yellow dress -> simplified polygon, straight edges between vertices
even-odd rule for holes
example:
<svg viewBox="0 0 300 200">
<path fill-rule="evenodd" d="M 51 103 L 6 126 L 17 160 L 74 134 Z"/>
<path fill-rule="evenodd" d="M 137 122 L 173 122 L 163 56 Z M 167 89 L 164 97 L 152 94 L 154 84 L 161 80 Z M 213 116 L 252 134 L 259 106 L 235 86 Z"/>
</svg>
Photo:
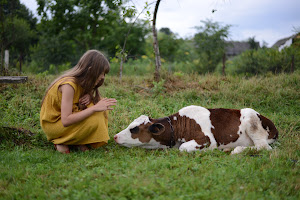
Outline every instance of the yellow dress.
<svg viewBox="0 0 300 200">
<path fill-rule="evenodd" d="M 82 89 L 77 83 L 76 85 L 74 78 L 70 77 L 65 77 L 58 81 L 53 85 L 45 96 L 43 104 L 41 108 L 40 117 L 40 123 L 43 130 L 47 137 L 47 139 L 55 144 L 76 145 L 90 144 L 94 149 L 108 143 L 109 138 L 108 131 L 108 125 L 107 112 L 96 112 L 84 120 L 70 126 L 64 127 L 61 121 L 61 102 L 62 94 L 58 89 L 60 85 L 68 84 L 74 88 L 75 93 L 74 94 L 72 113 L 80 112 L 78 105 L 80 96 Z M 88 107 L 94 105 L 92 102 Z"/>
</svg>

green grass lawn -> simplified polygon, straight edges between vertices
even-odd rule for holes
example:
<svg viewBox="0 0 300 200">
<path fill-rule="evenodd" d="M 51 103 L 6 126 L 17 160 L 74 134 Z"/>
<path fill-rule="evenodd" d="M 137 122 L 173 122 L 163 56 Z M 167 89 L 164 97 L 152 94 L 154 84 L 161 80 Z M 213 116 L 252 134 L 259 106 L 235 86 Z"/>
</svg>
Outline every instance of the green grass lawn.
<svg viewBox="0 0 300 200">
<path fill-rule="evenodd" d="M 117 78 L 108 76 L 104 86 L 100 89 L 102 96 L 110 97 L 118 99 L 118 104 L 109 116 L 109 131 L 111 138 L 107 146 L 84 153 L 75 151 L 68 155 L 64 155 L 55 151 L 42 132 L 39 123 L 39 112 L 41 100 L 48 85 L 55 78 L 42 75 L 29 76 L 29 83 L 22 84 L 0 85 L 0 199 L 163 199 L 300 199 L 300 147 L 300 75 L 299 71 L 293 74 L 270 75 L 266 77 L 254 77 L 248 78 L 229 76 L 225 77 L 212 75 L 185 75 L 181 74 L 173 75 L 163 74 L 164 81 L 153 83 L 151 76 L 124 76 L 121 84 Z M 154 118 L 162 117 L 175 113 L 181 108 L 188 105 L 198 105 L 210 108 L 233 108 L 237 109 L 251 107 L 274 122 L 279 131 L 279 140 L 273 145 L 273 151 L 259 151 L 247 150 L 241 154 L 232 156 L 219 150 L 191 153 L 181 152 L 177 149 L 157 150 L 148 150 L 137 148 L 127 148 L 118 146 L 112 139 L 114 135 L 128 126 L 130 122 L 144 113 Z"/>
</svg>

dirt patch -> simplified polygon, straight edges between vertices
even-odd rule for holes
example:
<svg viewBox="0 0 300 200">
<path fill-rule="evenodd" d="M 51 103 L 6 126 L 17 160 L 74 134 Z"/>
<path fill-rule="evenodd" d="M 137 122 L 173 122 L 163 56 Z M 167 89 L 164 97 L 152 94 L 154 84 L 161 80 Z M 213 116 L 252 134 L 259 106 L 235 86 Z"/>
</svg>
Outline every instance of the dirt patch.
<svg viewBox="0 0 300 200">
<path fill-rule="evenodd" d="M 19 146 L 22 145 L 24 145 L 31 144 L 33 139 L 36 134 L 30 131 L 23 128 L 9 127 L 0 127 L 0 143 L 8 143 L 6 142 L 12 143 Z"/>
</svg>

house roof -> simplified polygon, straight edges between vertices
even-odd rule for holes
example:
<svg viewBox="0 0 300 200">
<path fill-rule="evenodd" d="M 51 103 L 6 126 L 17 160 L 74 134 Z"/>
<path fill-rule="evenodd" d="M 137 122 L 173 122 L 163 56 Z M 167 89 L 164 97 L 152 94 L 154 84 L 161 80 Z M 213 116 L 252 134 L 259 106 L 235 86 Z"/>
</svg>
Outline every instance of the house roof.
<svg viewBox="0 0 300 200">
<path fill-rule="evenodd" d="M 295 35 L 293 35 L 289 37 L 284 38 L 277 41 L 271 48 L 276 48 L 277 49 L 281 46 L 285 44 L 288 40 L 295 38 L 297 35 L 296 33 Z"/>
<path fill-rule="evenodd" d="M 247 50 L 251 49 L 251 47 L 249 43 L 250 42 L 242 42 L 234 41 L 231 41 L 227 42 L 227 45 L 225 49 L 226 49 L 226 55 L 229 56 L 233 56 L 238 55 Z M 258 44 L 259 46 L 259 43 Z"/>
</svg>

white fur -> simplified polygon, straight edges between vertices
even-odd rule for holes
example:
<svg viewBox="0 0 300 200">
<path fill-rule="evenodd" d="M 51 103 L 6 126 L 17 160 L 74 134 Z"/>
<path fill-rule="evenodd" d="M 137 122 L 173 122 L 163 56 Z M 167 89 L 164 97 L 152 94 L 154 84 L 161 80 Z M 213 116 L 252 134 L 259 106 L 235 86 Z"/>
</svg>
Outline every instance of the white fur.
<svg viewBox="0 0 300 200">
<path fill-rule="evenodd" d="M 150 123 L 150 120 L 148 116 L 142 115 L 141 116 L 134 120 L 128 127 L 130 129 L 131 129 L 142 124 L 145 124 Z"/>
<path fill-rule="evenodd" d="M 258 116 L 256 116 L 260 114 L 254 110 L 249 108 L 244 108 L 246 109 L 241 109 L 241 116 L 240 118 L 241 124 L 240 124 L 238 133 L 240 136 L 238 140 L 230 147 L 235 149 L 230 153 L 232 154 L 236 154 L 240 153 L 246 149 L 248 147 L 248 148 L 260 150 L 261 149 L 266 149 L 268 150 L 273 149 L 268 145 L 274 140 L 268 140 L 268 131 L 267 131 L 263 128 L 260 120 Z M 239 133 L 242 132 L 242 134 Z"/>
<path fill-rule="evenodd" d="M 128 127 L 116 135 L 117 138 L 116 141 L 119 144 L 127 147 L 131 147 L 138 146 L 149 149 L 166 148 L 168 147 L 166 146 L 161 144 L 152 138 L 148 143 L 142 143 L 138 138 L 134 139 L 131 136 L 130 128 L 131 129 L 137 127 L 135 126 L 139 126 L 142 124 L 146 124 L 150 122 L 149 117 L 144 115 L 141 116 L 133 121 Z"/>
<path fill-rule="evenodd" d="M 215 139 L 211 131 L 212 128 L 214 128 L 211 123 L 210 116 L 210 111 L 207 109 L 203 107 L 199 106 L 192 106 L 185 107 L 180 110 L 179 111 L 179 115 L 183 117 L 184 116 L 189 117 L 187 118 L 193 119 L 199 124 L 204 135 L 209 137 L 211 143 L 209 147 L 211 149 L 213 149 L 217 147 L 217 144 Z"/>
<path fill-rule="evenodd" d="M 191 141 L 186 142 L 182 144 L 179 148 L 180 151 L 185 151 L 189 152 L 196 151 L 198 146 L 199 149 L 202 145 L 199 145 L 195 140 L 191 140 Z"/>
<path fill-rule="evenodd" d="M 231 142 L 225 145 L 224 144 L 220 144 L 218 147 L 218 149 L 222 150 L 226 150 L 234 148 L 238 146 L 250 146 L 254 145 L 254 144 L 250 137 L 244 132 L 244 134 L 243 132 L 235 142 Z"/>
<path fill-rule="evenodd" d="M 139 138 L 133 139 L 131 136 L 130 128 L 126 128 L 126 129 L 122 131 L 115 135 L 116 138 L 117 136 L 116 142 L 121 145 L 128 147 L 136 146 L 140 146 L 144 144 L 138 139 Z"/>
</svg>

